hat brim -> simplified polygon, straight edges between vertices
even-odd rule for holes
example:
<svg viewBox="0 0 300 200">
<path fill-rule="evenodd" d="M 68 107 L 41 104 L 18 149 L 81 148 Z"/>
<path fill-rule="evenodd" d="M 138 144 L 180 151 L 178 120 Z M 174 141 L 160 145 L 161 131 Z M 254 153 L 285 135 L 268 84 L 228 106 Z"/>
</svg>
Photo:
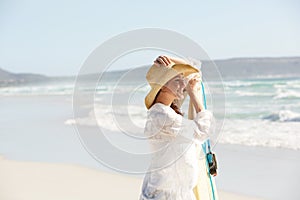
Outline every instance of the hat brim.
<svg viewBox="0 0 300 200">
<path fill-rule="evenodd" d="M 198 73 L 199 71 L 199 69 L 187 64 L 175 64 L 171 67 L 172 69 L 172 70 L 176 71 L 176 73 L 166 79 L 163 84 L 156 84 L 152 85 L 151 89 L 145 98 L 145 104 L 147 109 L 150 109 L 153 104 L 157 94 L 160 90 L 165 83 L 166 85 L 166 83 L 177 75 L 179 74 L 183 74 L 184 77 L 186 77 L 191 74 L 194 73 Z"/>
</svg>

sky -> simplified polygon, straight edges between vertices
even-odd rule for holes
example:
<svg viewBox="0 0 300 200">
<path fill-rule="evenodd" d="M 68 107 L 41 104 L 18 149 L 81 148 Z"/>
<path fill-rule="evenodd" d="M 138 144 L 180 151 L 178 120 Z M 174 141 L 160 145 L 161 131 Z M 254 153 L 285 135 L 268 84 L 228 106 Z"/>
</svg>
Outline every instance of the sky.
<svg viewBox="0 0 300 200">
<path fill-rule="evenodd" d="M 167 0 L 161 1 L 156 0 L 148 1 L 137 0 L 121 1 L 112 0 L 108 1 L 44 0 L 0 0 L 0 68 L 16 73 L 27 72 L 56 76 L 73 75 L 77 74 L 84 62 L 93 50 L 112 37 L 127 31 L 143 28 L 158 28 L 172 30 L 184 35 L 198 43 L 212 59 L 222 59 L 238 57 L 277 57 L 300 56 L 300 2 L 296 0 L 263 0 L 241 1 L 236 0 L 216 1 L 204 1 L 200 0 L 188 1 Z"/>
</svg>

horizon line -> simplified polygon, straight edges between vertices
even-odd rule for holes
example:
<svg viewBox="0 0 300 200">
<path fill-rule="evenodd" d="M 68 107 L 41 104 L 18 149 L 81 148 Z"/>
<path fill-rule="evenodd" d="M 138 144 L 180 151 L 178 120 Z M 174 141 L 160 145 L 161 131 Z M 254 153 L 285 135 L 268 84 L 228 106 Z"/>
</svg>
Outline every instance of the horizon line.
<svg viewBox="0 0 300 200">
<path fill-rule="evenodd" d="M 222 58 L 210 59 L 214 62 L 219 61 L 233 60 L 242 59 L 300 59 L 300 55 L 296 56 L 274 56 L 250 57 L 244 57 L 246 56 L 238 57 L 234 57 Z M 40 75 L 48 77 L 61 77 L 76 76 L 76 74 L 74 75 L 50 75 L 38 73 L 30 72 L 13 72 L 5 69 L 0 66 L 0 70 L 13 74 L 27 74 Z M 108 70 L 108 72 L 116 72 L 126 70 L 128 69 L 119 69 L 117 70 Z M 204 61 L 208 61 L 206 60 L 201 60 Z"/>
</svg>

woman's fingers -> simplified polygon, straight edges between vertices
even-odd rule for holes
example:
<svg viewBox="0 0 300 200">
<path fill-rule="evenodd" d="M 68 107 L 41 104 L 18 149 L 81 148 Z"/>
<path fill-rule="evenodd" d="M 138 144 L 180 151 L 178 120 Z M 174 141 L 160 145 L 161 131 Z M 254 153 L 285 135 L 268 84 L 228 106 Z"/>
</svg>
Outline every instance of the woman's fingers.
<svg viewBox="0 0 300 200">
<path fill-rule="evenodd" d="M 198 78 L 194 77 L 195 78 L 190 79 L 188 83 L 187 88 L 189 90 L 193 90 L 198 91 L 200 88 L 200 83 L 199 85 L 200 81 Z"/>
<path fill-rule="evenodd" d="M 156 64 L 164 65 L 165 66 L 169 66 L 167 65 L 171 64 L 171 60 L 166 56 L 160 56 L 153 62 Z"/>
<path fill-rule="evenodd" d="M 155 65 L 160 66 L 161 64 L 159 61 L 155 60 L 154 63 Z"/>
<path fill-rule="evenodd" d="M 196 78 L 192 78 L 189 82 L 189 84 L 193 85 L 197 83 L 198 82 L 200 81 Z"/>
<path fill-rule="evenodd" d="M 159 58 L 161 58 L 166 65 L 168 65 L 172 62 L 171 61 L 167 56 L 159 56 Z"/>
</svg>

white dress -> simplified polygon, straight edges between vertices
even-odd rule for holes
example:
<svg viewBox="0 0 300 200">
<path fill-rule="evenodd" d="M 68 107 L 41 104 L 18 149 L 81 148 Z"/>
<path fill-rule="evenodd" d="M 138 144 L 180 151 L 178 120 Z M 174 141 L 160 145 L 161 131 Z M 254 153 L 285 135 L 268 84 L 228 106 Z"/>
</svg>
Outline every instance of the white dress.
<svg viewBox="0 0 300 200">
<path fill-rule="evenodd" d="M 198 112 L 194 120 L 187 120 L 177 113 L 170 107 L 160 103 L 155 103 L 148 111 L 147 120 L 145 128 L 145 133 L 149 140 L 152 154 L 152 158 L 148 173 L 145 175 L 142 187 L 142 192 L 139 200 L 195 200 L 193 189 L 197 183 L 199 171 L 198 162 L 199 154 L 195 145 L 199 145 L 207 139 L 212 119 L 212 114 L 208 111 Z"/>
</svg>

